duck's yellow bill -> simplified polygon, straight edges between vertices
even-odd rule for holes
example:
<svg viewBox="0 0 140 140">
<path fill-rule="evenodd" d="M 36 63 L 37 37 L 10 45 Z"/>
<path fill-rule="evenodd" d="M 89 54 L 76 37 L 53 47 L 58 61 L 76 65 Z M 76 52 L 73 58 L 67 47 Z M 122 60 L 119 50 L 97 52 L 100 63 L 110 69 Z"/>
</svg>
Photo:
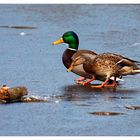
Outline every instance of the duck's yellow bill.
<svg viewBox="0 0 140 140">
<path fill-rule="evenodd" d="M 73 70 L 74 66 L 72 64 L 67 70 L 67 72 L 71 72 Z"/>
<path fill-rule="evenodd" d="M 64 42 L 63 38 L 60 38 L 60 39 L 54 42 L 53 41 L 53 45 L 55 45 L 59 44 L 64 43 Z"/>
</svg>

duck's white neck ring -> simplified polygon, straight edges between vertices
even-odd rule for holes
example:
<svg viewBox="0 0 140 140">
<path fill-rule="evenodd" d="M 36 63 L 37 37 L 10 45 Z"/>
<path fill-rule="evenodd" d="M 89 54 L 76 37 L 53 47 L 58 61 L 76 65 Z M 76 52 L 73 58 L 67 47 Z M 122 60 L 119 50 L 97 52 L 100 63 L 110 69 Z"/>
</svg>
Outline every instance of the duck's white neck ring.
<svg viewBox="0 0 140 140">
<path fill-rule="evenodd" d="M 68 49 L 73 51 L 77 51 L 77 49 L 69 48 Z"/>
</svg>

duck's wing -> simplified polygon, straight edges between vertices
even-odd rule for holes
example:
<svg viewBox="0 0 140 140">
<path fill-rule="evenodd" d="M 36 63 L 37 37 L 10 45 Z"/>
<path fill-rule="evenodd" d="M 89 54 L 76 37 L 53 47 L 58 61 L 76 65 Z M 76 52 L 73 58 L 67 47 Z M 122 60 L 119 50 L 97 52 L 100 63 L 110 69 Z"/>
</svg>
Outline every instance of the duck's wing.
<svg viewBox="0 0 140 140">
<path fill-rule="evenodd" d="M 123 59 L 122 59 L 116 63 L 118 67 L 122 68 L 123 67 L 125 66 L 132 67 L 135 69 L 139 68 L 138 67 L 135 63 L 131 63 L 133 62 L 125 58 Z"/>
<path fill-rule="evenodd" d="M 92 58 L 90 59 L 94 59 L 96 56 L 98 54 L 93 51 L 89 50 L 79 50 L 72 56 L 72 60 L 76 59 L 77 57 L 82 55 Z"/>
<path fill-rule="evenodd" d="M 127 75 L 132 75 L 140 73 L 140 69 L 136 64 L 135 66 L 135 62 L 133 66 L 131 65 L 133 64 L 129 63 L 131 62 L 125 59 L 120 60 L 118 63 L 116 63 L 120 70 L 119 69 L 120 74 L 124 76 Z"/>
<path fill-rule="evenodd" d="M 107 53 L 107 54 L 114 56 L 115 57 L 119 58 L 124 60 L 127 60 L 127 63 L 128 61 L 132 63 L 137 63 L 138 65 L 140 64 L 140 61 L 135 60 L 125 57 L 119 54 L 115 54 L 115 53 Z M 105 53 L 106 54 L 106 53 Z"/>
</svg>

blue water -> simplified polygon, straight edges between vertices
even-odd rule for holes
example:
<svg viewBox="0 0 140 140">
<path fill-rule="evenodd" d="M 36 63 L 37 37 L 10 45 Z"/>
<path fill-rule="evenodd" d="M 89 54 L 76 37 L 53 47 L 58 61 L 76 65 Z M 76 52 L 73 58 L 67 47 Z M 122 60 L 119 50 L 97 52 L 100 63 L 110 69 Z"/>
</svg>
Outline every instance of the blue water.
<svg viewBox="0 0 140 140">
<path fill-rule="evenodd" d="M 49 5 L 45 4 L 41 5 L 4 5 L 0 4 L 0 26 L 28 26 L 37 27 L 33 29 L 0 28 L 0 73 L 1 71 L 0 81 L 1 85 L 6 84 L 11 87 L 18 86 L 27 86 L 30 95 L 48 98 L 49 102 L 43 103 L 24 103 L 2 104 L 0 106 L 0 129 L 1 127 L 0 136 L 57 136 L 61 135 L 74 136 L 72 135 L 81 136 L 85 135 L 98 136 L 111 135 L 115 136 L 140 135 L 140 111 L 126 109 L 125 106 L 136 105 L 140 105 L 140 75 L 130 76 L 124 78 L 125 81 L 120 84 L 115 92 L 107 89 L 103 90 L 95 90 L 77 85 L 75 85 L 74 80 L 77 76 L 72 73 L 67 73 L 65 68 L 62 63 L 61 58 L 63 52 L 66 48 L 65 44 L 57 46 L 52 46 L 52 42 L 60 38 L 65 31 L 73 30 L 79 35 L 80 43 L 79 49 L 91 49 L 98 53 L 107 52 L 115 52 L 140 61 L 140 5 Z M 124 115 L 110 116 L 97 116 L 88 113 L 97 111 L 118 112 L 124 113 Z M 128 97 L 125 99 L 119 99 L 122 97 Z M 109 98 L 114 96 L 119 98 Z"/>
</svg>

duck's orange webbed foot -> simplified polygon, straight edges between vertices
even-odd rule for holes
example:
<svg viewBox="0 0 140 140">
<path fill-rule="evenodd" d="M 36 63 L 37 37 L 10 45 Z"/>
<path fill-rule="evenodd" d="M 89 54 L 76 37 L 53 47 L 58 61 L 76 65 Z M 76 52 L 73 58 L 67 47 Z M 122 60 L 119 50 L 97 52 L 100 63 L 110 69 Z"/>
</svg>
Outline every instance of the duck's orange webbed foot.
<svg viewBox="0 0 140 140">
<path fill-rule="evenodd" d="M 86 78 L 82 81 L 79 81 L 78 84 L 80 84 L 84 86 L 86 86 L 90 84 L 90 82 L 94 81 L 95 79 L 95 77 L 92 77 L 92 78 L 86 81 L 84 81 Z M 83 78 L 84 78 L 84 77 L 83 76 Z"/>
<path fill-rule="evenodd" d="M 95 79 L 95 77 L 92 77 L 92 78 L 82 83 L 83 86 L 86 86 L 90 84 L 90 82 L 94 81 Z"/>
<path fill-rule="evenodd" d="M 100 85 L 94 86 L 90 86 L 93 88 L 100 88 L 107 87 L 111 87 L 115 88 L 117 85 L 116 80 L 113 81 L 113 84 L 108 84 L 109 79 L 105 79 L 107 80 Z"/>
<path fill-rule="evenodd" d="M 93 88 L 103 88 L 103 86 L 102 85 L 99 85 L 95 86 L 90 86 Z"/>
<path fill-rule="evenodd" d="M 113 84 L 108 84 L 103 86 L 106 87 L 114 87 L 114 89 L 117 85 L 116 81 L 115 83 L 114 81 Z"/>
</svg>

